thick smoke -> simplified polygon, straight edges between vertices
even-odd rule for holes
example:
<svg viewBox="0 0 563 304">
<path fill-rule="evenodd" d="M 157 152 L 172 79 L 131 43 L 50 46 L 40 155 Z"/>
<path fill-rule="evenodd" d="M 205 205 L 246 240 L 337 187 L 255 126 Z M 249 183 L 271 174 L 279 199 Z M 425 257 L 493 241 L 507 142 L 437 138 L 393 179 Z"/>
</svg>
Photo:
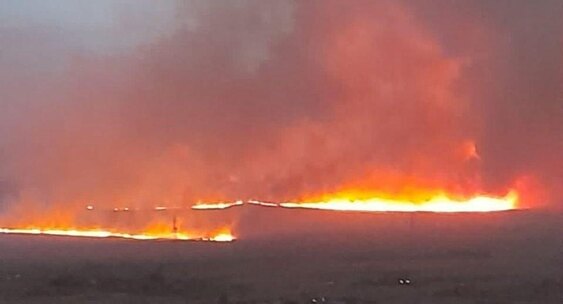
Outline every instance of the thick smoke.
<svg viewBox="0 0 563 304">
<path fill-rule="evenodd" d="M 147 3 L 131 4 L 108 30 L 115 39 L 106 39 L 103 52 L 96 52 L 75 42 L 100 39 L 91 32 L 65 32 L 65 25 L 54 27 L 0 23 L 2 54 L 0 58 L 0 194 L 4 205 L 82 206 L 91 201 L 107 205 L 152 206 L 156 204 L 188 205 L 199 200 L 244 199 L 286 200 L 349 186 L 399 192 L 415 187 L 444 188 L 461 193 L 489 191 L 502 193 L 523 179 L 533 180 L 549 194 L 545 202 L 555 202 L 563 196 L 555 186 L 562 182 L 563 106 L 563 34 L 561 2 L 534 4 L 528 1 L 484 2 L 304 1 L 228 1 L 222 2 L 184 2 L 174 5 L 173 13 L 161 11 L 166 26 L 125 48 L 119 38 L 131 39 L 121 25 L 143 23 Z"/>
</svg>

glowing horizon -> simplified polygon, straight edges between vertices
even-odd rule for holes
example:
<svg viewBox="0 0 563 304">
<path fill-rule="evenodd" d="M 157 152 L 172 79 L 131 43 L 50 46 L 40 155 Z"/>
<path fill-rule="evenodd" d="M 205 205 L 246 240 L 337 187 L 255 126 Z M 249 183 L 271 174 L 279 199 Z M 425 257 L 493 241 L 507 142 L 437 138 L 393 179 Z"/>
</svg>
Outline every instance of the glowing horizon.
<svg viewBox="0 0 563 304">
<path fill-rule="evenodd" d="M 518 195 L 516 191 L 512 190 L 509 193 L 501 197 L 484 195 L 478 195 L 465 199 L 453 199 L 449 195 L 441 193 L 420 202 L 414 200 L 404 199 L 396 199 L 379 197 L 361 198 L 336 197 L 318 201 L 290 202 L 280 204 L 281 207 L 288 208 L 315 209 L 321 210 L 344 211 L 387 212 L 429 212 L 444 213 L 467 212 L 487 212 L 504 211 L 517 209 Z"/>
<path fill-rule="evenodd" d="M 121 232 L 117 232 L 101 229 L 81 229 L 77 228 L 73 229 L 51 228 L 0 228 L 0 234 L 7 234 L 41 235 L 95 238 L 115 238 L 139 240 L 169 240 L 192 241 L 225 242 L 230 242 L 236 239 L 229 231 L 223 231 L 210 235 L 203 235 L 191 234 L 184 232 L 171 232 L 167 233 L 157 232 L 125 233 Z"/>
</svg>

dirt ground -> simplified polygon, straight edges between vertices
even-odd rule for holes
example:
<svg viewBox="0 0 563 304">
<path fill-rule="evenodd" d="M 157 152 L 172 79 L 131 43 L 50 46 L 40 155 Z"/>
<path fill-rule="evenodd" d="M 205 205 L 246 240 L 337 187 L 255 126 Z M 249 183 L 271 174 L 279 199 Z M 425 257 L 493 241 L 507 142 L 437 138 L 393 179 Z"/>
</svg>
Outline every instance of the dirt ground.
<svg viewBox="0 0 563 304">
<path fill-rule="evenodd" d="M 240 211 L 238 229 L 241 239 L 230 244 L 162 241 L 151 242 L 111 239 L 81 239 L 56 237 L 0 235 L 0 303 L 406 303 L 563 303 L 563 214 L 544 211 L 522 211 L 493 214 L 449 215 L 423 214 L 337 214 L 320 211 L 279 211 L 253 209 Z"/>
</svg>

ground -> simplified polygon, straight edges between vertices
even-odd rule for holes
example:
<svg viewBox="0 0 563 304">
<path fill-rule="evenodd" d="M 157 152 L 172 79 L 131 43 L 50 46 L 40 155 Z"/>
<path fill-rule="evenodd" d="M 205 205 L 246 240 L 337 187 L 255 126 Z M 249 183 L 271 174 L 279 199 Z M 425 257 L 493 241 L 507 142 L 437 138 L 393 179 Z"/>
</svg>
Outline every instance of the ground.
<svg viewBox="0 0 563 304">
<path fill-rule="evenodd" d="M 0 235 L 0 303 L 315 303 L 323 303 L 329 303 L 563 303 L 563 216 L 557 213 L 542 211 L 522 211 L 491 214 L 453 215 L 418 214 L 338 214 L 322 211 L 266 211 L 252 209 L 239 214 L 238 231 L 244 238 L 229 244 L 163 241 L 151 242 L 111 239 L 79 239 L 56 237 Z M 399 279 L 409 279 L 412 284 L 399 284 Z"/>
</svg>

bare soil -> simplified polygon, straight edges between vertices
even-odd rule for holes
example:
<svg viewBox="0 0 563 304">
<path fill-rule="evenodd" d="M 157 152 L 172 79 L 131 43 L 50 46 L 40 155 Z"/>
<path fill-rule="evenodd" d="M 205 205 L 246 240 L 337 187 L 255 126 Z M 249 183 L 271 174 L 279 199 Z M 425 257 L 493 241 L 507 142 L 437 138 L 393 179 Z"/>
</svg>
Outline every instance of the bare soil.
<svg viewBox="0 0 563 304">
<path fill-rule="evenodd" d="M 522 211 L 491 214 L 379 214 L 333 213 L 324 211 L 268 210 L 247 208 L 237 211 L 239 240 L 230 244 L 162 241 L 152 242 L 112 239 L 81 239 L 61 237 L 0 235 L 0 303 L 316 303 L 400 303 L 563 303 L 563 214 L 544 211 Z M 408 279 L 411 284 L 399 284 L 400 279 Z"/>
</svg>

